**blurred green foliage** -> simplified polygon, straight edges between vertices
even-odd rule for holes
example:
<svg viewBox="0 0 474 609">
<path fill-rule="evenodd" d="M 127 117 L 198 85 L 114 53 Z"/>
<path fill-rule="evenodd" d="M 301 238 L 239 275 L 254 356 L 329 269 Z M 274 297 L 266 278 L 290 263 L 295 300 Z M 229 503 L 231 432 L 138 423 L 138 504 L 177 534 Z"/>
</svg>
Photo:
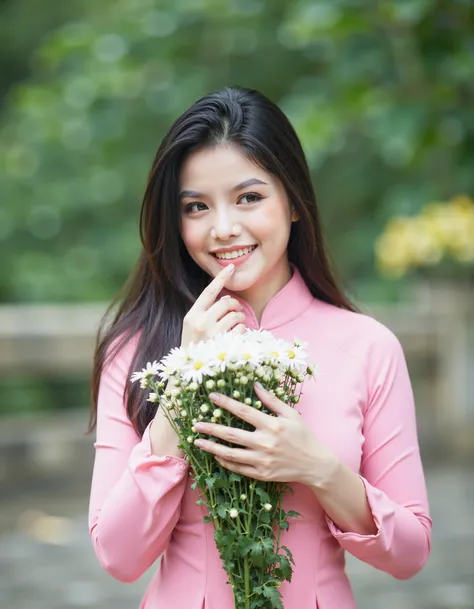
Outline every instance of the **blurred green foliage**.
<svg viewBox="0 0 474 609">
<path fill-rule="evenodd" d="M 133 266 L 139 248 L 138 215 L 146 179 L 155 149 L 174 119 L 199 96 L 232 83 L 257 88 L 281 105 L 293 122 L 307 152 L 333 257 L 362 300 L 402 298 L 401 285 L 382 280 L 375 272 L 373 242 L 390 216 L 416 212 L 429 201 L 445 200 L 458 193 L 474 194 L 474 162 L 474 16 L 470 0 L 296 0 L 78 0 L 42 2 L 38 0 L 0 0 L 0 268 L 0 302 L 110 300 Z M 34 410 L 73 407 L 88 403 L 88 380 L 77 378 L 61 379 L 27 378 L 21 374 L 1 380 L 2 413 L 26 414 Z"/>
<path fill-rule="evenodd" d="M 473 193 L 474 137 L 474 18 L 470 0 L 303 0 L 292 2 L 285 0 L 106 0 L 46 4 L 31 0 L 3 0 L 0 33 L 4 51 L 18 71 L 3 76 L 4 92 L 0 129 L 0 301 L 76 301 L 109 300 L 128 274 L 138 253 L 138 215 L 147 174 L 156 146 L 176 116 L 201 95 L 231 83 L 257 88 L 280 104 L 295 125 L 307 153 L 334 258 L 350 282 L 388 286 L 375 276 L 373 241 L 390 215 L 415 212 L 429 200 L 443 200 L 458 192 Z M 20 45 L 15 38 L 22 30 L 31 33 Z"/>
</svg>

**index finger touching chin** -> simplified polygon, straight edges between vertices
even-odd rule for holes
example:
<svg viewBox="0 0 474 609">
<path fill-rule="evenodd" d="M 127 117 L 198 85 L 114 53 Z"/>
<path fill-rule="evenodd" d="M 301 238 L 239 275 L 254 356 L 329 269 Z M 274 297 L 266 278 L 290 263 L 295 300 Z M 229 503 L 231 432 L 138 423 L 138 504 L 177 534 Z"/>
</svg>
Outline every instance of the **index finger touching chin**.
<svg viewBox="0 0 474 609">
<path fill-rule="evenodd" d="M 224 287 L 227 280 L 232 274 L 235 268 L 235 267 L 232 263 L 226 267 L 209 283 L 196 300 L 196 304 L 201 305 L 206 308 L 212 305 L 215 301 L 217 297 Z"/>
</svg>

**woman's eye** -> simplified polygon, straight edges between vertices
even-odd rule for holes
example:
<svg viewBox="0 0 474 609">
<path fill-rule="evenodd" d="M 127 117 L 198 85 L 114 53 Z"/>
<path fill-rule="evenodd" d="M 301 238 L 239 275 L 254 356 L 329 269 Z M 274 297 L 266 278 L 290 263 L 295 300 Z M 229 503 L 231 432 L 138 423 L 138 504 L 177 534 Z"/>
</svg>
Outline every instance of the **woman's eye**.
<svg viewBox="0 0 474 609">
<path fill-rule="evenodd" d="M 196 202 L 188 204 L 185 208 L 185 213 L 197 213 L 195 212 L 200 211 L 203 210 L 201 209 L 206 207 L 203 203 L 197 202 Z"/>
<path fill-rule="evenodd" d="M 262 199 L 263 198 L 259 195 L 255 193 L 249 193 L 247 194 L 242 196 L 239 200 L 240 202 L 246 199 L 248 200 L 244 202 L 250 203 L 254 203 Z"/>
</svg>

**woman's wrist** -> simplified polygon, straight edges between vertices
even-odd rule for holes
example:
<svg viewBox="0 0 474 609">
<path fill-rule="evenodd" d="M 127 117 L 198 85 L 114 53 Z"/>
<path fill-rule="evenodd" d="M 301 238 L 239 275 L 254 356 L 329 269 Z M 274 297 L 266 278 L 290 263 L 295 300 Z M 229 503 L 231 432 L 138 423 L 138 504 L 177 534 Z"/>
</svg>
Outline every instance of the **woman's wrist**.
<svg viewBox="0 0 474 609">
<path fill-rule="evenodd" d="M 378 529 L 373 517 L 366 494 L 364 485 L 359 476 L 353 471 L 341 460 L 335 457 L 328 460 L 327 464 L 322 468 L 318 476 L 314 476 L 310 487 L 326 514 L 342 532 L 351 532 L 363 535 L 375 535 Z"/>
<path fill-rule="evenodd" d="M 150 427 L 150 442 L 152 454 L 156 456 L 173 456 L 179 458 L 184 458 L 185 454 L 183 450 L 178 447 L 179 439 L 167 418 L 160 406 Z"/>
<path fill-rule="evenodd" d="M 325 456 L 318 455 L 315 457 L 313 466 L 307 474 L 305 483 L 316 493 L 321 492 L 328 492 L 332 487 L 340 469 L 342 463 L 338 457 L 328 451 L 328 452 Z"/>
</svg>

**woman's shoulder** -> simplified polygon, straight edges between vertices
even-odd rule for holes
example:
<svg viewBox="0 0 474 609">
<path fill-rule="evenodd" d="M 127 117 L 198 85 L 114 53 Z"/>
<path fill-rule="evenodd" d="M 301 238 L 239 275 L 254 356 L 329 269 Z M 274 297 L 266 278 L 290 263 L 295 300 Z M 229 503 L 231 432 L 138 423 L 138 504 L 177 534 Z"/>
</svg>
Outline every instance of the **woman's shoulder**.
<svg viewBox="0 0 474 609">
<path fill-rule="evenodd" d="M 389 327 L 379 320 L 372 316 L 369 312 L 348 310 L 314 299 L 313 311 L 317 320 L 318 316 L 321 323 L 316 324 L 328 334 L 344 344 L 346 348 L 352 351 L 371 353 L 394 351 L 399 351 L 401 347 L 399 339 Z"/>
<path fill-rule="evenodd" d="M 125 376 L 127 375 L 136 352 L 139 340 L 139 334 L 128 336 L 122 334 L 111 341 L 106 351 L 103 369 L 104 374 L 106 372 L 119 376 Z"/>
</svg>

